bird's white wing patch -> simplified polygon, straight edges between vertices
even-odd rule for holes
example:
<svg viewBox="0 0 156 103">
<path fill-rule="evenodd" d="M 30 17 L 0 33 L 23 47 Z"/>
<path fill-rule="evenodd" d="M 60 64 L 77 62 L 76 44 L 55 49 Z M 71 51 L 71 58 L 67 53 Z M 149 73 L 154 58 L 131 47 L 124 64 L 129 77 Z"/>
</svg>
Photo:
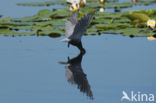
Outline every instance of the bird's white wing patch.
<svg viewBox="0 0 156 103">
<path fill-rule="evenodd" d="M 67 21 L 66 26 L 65 30 L 66 28 L 66 36 L 65 34 L 66 38 L 67 38 L 71 36 L 72 35 L 76 24 L 74 24 L 70 21 Z"/>
<path fill-rule="evenodd" d="M 70 17 L 66 23 L 65 27 L 66 31 L 66 36 L 65 34 L 66 38 L 68 38 L 73 34 L 76 23 L 77 25 L 78 19 L 77 21 L 78 13 L 72 13 L 72 16 Z"/>
</svg>

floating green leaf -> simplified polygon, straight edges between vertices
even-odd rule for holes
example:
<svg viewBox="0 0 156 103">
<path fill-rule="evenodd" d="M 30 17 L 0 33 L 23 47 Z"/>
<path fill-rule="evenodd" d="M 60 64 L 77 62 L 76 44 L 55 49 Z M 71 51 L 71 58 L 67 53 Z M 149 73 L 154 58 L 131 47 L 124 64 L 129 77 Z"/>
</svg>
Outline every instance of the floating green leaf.
<svg viewBox="0 0 156 103">
<path fill-rule="evenodd" d="M 46 1 L 48 2 L 38 2 L 34 3 L 36 2 L 32 3 L 17 3 L 17 5 L 22 6 L 48 6 L 56 4 L 55 3 L 51 1 Z"/>
<path fill-rule="evenodd" d="M 65 34 L 65 24 L 68 18 L 70 17 L 71 13 L 68 9 L 59 8 L 52 11 L 51 11 L 47 9 L 41 10 L 36 14 L 37 15 L 20 18 L 9 18 L 11 17 L 5 18 L 0 18 L 0 35 L 7 36 L 12 36 L 31 35 L 48 36 L 53 37 L 57 37 Z M 96 35 L 105 33 L 110 34 L 120 34 L 126 36 L 131 36 L 131 35 L 139 37 L 140 36 L 150 36 L 156 34 L 156 30 L 152 30 L 146 27 L 146 22 L 151 18 L 155 18 L 156 16 L 156 10 L 141 10 L 137 11 L 133 11 L 114 13 L 109 13 L 103 12 L 105 13 L 96 12 L 94 16 L 94 18 L 89 28 L 87 29 L 86 34 L 92 35 Z M 87 13 L 96 11 L 94 10 L 96 9 L 91 9 L 89 10 L 85 8 L 86 9 L 81 8 L 79 12 L 80 12 L 81 16 L 86 14 Z M 24 32 L 27 31 L 29 32 Z"/>
</svg>

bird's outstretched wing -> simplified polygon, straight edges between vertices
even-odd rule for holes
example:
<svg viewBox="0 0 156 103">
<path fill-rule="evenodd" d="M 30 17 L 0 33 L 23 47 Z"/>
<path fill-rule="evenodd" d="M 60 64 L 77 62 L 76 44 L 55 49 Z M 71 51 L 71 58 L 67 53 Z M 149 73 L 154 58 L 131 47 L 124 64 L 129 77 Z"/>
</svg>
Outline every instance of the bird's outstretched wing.
<svg viewBox="0 0 156 103">
<path fill-rule="evenodd" d="M 76 23 L 77 25 L 78 19 L 77 21 L 78 14 L 79 13 L 76 12 L 72 13 L 72 15 L 68 20 L 65 25 L 66 33 L 65 37 L 66 35 L 66 38 L 70 37 L 73 33 Z"/>
<path fill-rule="evenodd" d="M 91 22 L 93 18 L 94 13 L 89 13 L 89 14 L 84 16 L 76 25 L 74 29 L 74 31 L 70 38 L 70 39 L 74 39 L 75 40 L 80 41 L 82 36 Z"/>
</svg>

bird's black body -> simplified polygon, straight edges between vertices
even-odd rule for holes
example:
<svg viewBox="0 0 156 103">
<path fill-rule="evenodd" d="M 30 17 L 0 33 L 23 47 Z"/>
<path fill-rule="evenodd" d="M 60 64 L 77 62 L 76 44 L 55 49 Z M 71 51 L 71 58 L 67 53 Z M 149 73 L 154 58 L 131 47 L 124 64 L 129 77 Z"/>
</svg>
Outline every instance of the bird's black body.
<svg viewBox="0 0 156 103">
<path fill-rule="evenodd" d="M 66 36 L 65 34 L 66 38 L 62 41 L 67 41 L 68 43 L 68 48 L 70 44 L 77 47 L 80 51 L 81 53 L 85 53 L 86 52 L 82 45 L 81 39 L 85 32 L 86 32 L 87 28 L 90 24 L 93 18 L 94 13 L 90 13 L 82 17 L 80 21 L 77 20 L 78 16 L 78 13 L 72 13 L 72 15 L 68 20 L 66 24 Z"/>
<path fill-rule="evenodd" d="M 82 45 L 82 44 L 81 40 L 80 42 L 75 40 L 71 40 L 68 45 L 68 48 L 71 43 L 72 45 L 77 47 L 83 55 L 85 52 L 86 52 Z"/>
</svg>

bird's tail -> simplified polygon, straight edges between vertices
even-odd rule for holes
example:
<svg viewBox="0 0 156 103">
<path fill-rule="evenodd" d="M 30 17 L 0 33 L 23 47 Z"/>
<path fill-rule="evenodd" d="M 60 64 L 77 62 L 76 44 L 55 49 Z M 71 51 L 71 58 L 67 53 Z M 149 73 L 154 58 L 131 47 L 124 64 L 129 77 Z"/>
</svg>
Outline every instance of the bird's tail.
<svg viewBox="0 0 156 103">
<path fill-rule="evenodd" d="M 62 42 L 69 42 L 71 40 L 67 38 L 65 38 L 60 41 Z"/>
</svg>

